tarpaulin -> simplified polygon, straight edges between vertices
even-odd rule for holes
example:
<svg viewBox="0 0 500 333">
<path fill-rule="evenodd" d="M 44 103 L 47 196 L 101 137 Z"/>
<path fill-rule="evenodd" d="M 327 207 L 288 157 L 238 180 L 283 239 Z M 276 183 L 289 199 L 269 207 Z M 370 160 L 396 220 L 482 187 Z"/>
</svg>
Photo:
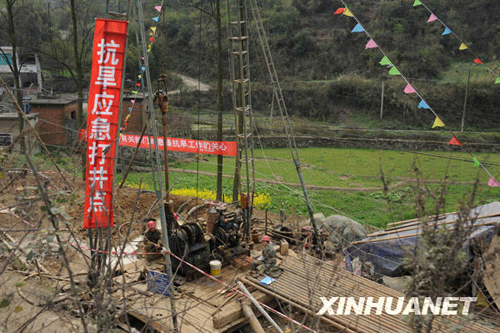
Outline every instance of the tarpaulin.
<svg viewBox="0 0 500 333">
<path fill-rule="evenodd" d="M 345 250 L 346 262 L 346 269 L 353 271 L 352 260 L 357 257 L 363 264 L 370 263 L 369 266 L 373 266 L 376 274 L 393 277 L 405 274 L 404 259 L 411 255 L 421 238 L 421 230 L 418 223 L 414 225 L 408 226 L 411 222 L 398 225 L 386 230 L 377 232 L 371 236 L 353 244 Z M 496 202 L 477 207 L 471 210 L 469 219 L 463 223 L 469 227 L 470 233 L 467 238 L 462 247 L 471 260 L 473 255 L 471 252 L 472 243 L 476 246 L 480 245 L 482 248 L 486 248 L 490 244 L 493 237 L 499 230 L 500 216 L 500 202 Z M 454 228 L 454 222 L 460 217 L 455 213 L 446 215 L 443 219 L 438 220 L 441 228 L 450 230 Z M 434 223 L 431 220 L 429 224 Z M 451 221 L 452 223 L 444 224 Z"/>
</svg>

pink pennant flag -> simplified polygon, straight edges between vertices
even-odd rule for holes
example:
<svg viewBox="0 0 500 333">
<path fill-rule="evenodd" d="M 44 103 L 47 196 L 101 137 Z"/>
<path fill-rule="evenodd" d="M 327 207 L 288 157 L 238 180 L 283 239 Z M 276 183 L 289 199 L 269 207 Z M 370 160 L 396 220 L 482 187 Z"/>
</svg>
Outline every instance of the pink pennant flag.
<svg viewBox="0 0 500 333">
<path fill-rule="evenodd" d="M 369 39 L 371 40 L 366 44 L 365 49 L 368 49 L 377 48 L 378 46 L 374 40 L 373 39 Z"/>
<path fill-rule="evenodd" d="M 437 20 L 437 17 L 433 14 L 431 14 L 431 15 L 427 21 L 427 23 L 433 22 L 433 21 Z"/>
<path fill-rule="evenodd" d="M 407 94 L 416 93 L 416 90 L 410 85 L 412 84 L 409 84 L 405 87 L 404 92 Z"/>
<path fill-rule="evenodd" d="M 134 99 L 132 99 L 131 102 L 133 104 L 135 104 L 136 100 Z"/>
<path fill-rule="evenodd" d="M 160 6 L 155 6 L 155 9 L 159 12 L 161 12 L 161 8 L 163 7 Z"/>
<path fill-rule="evenodd" d="M 489 188 L 490 187 L 500 187 L 500 184 L 492 175 L 488 183 Z"/>
</svg>

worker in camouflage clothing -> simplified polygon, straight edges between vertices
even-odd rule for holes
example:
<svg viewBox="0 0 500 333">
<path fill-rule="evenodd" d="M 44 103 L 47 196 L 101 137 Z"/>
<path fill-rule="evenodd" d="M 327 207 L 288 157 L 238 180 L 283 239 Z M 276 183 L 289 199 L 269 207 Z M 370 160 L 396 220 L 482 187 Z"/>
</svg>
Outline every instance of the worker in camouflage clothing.
<svg viewBox="0 0 500 333">
<path fill-rule="evenodd" d="M 156 219 L 149 218 L 147 225 L 147 230 L 144 235 L 145 247 L 145 251 L 148 253 L 159 253 L 161 249 L 162 245 L 162 236 L 160 230 L 157 229 L 156 224 Z M 147 254 L 146 257 L 147 260 L 150 261 L 155 258 L 162 256 L 158 254 Z"/>
<path fill-rule="evenodd" d="M 281 270 L 277 265 L 276 253 L 273 246 L 270 244 L 271 238 L 266 235 L 262 237 L 261 242 L 263 247 L 261 255 L 258 260 L 253 260 L 251 267 L 256 275 L 267 275 L 271 277 L 276 278 L 281 274 Z"/>
</svg>

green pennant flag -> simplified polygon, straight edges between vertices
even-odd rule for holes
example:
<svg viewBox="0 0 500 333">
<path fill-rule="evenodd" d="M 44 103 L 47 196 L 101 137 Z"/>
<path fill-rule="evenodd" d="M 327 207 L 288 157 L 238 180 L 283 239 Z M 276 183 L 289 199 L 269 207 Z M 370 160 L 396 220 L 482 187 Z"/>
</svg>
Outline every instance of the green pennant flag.
<svg viewBox="0 0 500 333">
<path fill-rule="evenodd" d="M 390 65 L 392 64 L 390 60 L 389 60 L 387 56 L 384 56 L 380 62 L 378 63 L 381 65 Z"/>
<path fill-rule="evenodd" d="M 392 67 L 389 72 L 389 75 L 401 75 L 401 74 L 397 68 L 396 67 Z"/>
<path fill-rule="evenodd" d="M 497 77 L 495 81 L 495 84 L 500 84 L 500 77 Z"/>
<path fill-rule="evenodd" d="M 420 5 L 422 5 L 422 2 L 419 0 L 415 0 L 414 4 L 413 5 L 414 7 Z"/>
<path fill-rule="evenodd" d="M 478 159 L 473 156 L 472 155 L 472 159 L 474 163 L 475 168 L 476 167 L 479 167 L 481 164 Z"/>
</svg>

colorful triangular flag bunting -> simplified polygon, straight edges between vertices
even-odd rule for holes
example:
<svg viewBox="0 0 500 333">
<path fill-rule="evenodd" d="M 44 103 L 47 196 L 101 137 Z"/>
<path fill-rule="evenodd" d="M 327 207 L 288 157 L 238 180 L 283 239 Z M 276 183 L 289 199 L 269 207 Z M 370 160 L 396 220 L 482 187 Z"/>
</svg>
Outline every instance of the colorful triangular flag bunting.
<svg viewBox="0 0 500 333">
<path fill-rule="evenodd" d="M 497 77 L 495 81 L 495 84 L 500 84 L 500 77 Z"/>
<path fill-rule="evenodd" d="M 426 109 L 430 109 L 430 108 L 427 103 L 423 100 L 419 103 L 418 107 L 419 109 L 421 108 Z"/>
<path fill-rule="evenodd" d="M 410 85 L 412 84 L 407 84 L 407 85 L 404 90 L 405 93 L 407 94 L 416 93 L 416 90 Z"/>
<path fill-rule="evenodd" d="M 153 17 L 152 19 L 157 22 L 159 21 L 159 17 Z"/>
<path fill-rule="evenodd" d="M 154 37 L 152 37 L 150 38 L 149 39 L 150 42 L 154 42 Z"/>
<path fill-rule="evenodd" d="M 427 21 L 427 23 L 433 22 L 433 21 L 437 20 L 437 19 L 436 15 L 433 14 L 432 13 Z"/>
<path fill-rule="evenodd" d="M 447 26 L 442 34 L 443 36 L 446 35 L 451 34 L 452 32 Z"/>
<path fill-rule="evenodd" d="M 378 46 L 374 40 L 372 39 L 370 39 L 367 44 L 366 43 L 365 49 L 368 49 L 377 48 Z"/>
<path fill-rule="evenodd" d="M 386 56 L 384 56 L 379 63 L 381 65 L 392 65 L 392 64 L 388 57 Z"/>
<path fill-rule="evenodd" d="M 444 127 L 445 125 L 440 119 L 439 117 L 436 117 L 434 122 L 432 128 L 439 127 Z"/>
<path fill-rule="evenodd" d="M 401 74 L 398 69 L 395 66 L 393 67 L 389 70 L 389 75 L 401 75 Z"/>
<path fill-rule="evenodd" d="M 337 9 L 334 13 L 334 15 L 339 15 L 343 13 L 344 13 L 345 8 L 341 7 Z"/>
<path fill-rule="evenodd" d="M 462 146 L 462 143 L 455 137 L 457 136 L 453 136 L 451 140 L 447 143 L 450 145 L 453 145 Z"/>
<path fill-rule="evenodd" d="M 488 186 L 491 187 L 500 187 L 500 184 L 492 175 L 490 179 L 488 182 Z"/>
<path fill-rule="evenodd" d="M 478 64 L 482 64 L 483 62 L 477 57 L 473 60 L 474 62 L 474 63 Z"/>
<path fill-rule="evenodd" d="M 422 4 L 421 0 L 415 0 L 414 5 L 413 3 L 414 8 L 415 6 L 422 5 Z"/>
<path fill-rule="evenodd" d="M 142 69 L 140 70 L 145 71 L 145 67 L 144 66 L 140 68 Z"/>
<path fill-rule="evenodd" d="M 150 27 L 150 31 L 151 29 L 153 33 L 156 32 L 157 27 Z"/>
<path fill-rule="evenodd" d="M 353 29 L 351 32 L 352 33 L 363 32 L 365 31 L 363 27 L 362 28 L 361 24 L 358 23 Z"/>
<path fill-rule="evenodd" d="M 472 155 L 472 159 L 475 167 L 479 167 L 481 164 L 477 158 L 473 156 Z"/>
<path fill-rule="evenodd" d="M 465 50 L 469 48 L 463 43 L 460 43 L 462 44 L 460 45 L 459 50 Z"/>
<path fill-rule="evenodd" d="M 135 104 L 136 100 L 134 99 L 132 99 L 131 102 L 133 104 Z"/>
<path fill-rule="evenodd" d="M 162 6 L 155 6 L 155 9 L 159 12 L 161 12 Z"/>
<path fill-rule="evenodd" d="M 346 7 L 343 13 L 343 15 L 350 17 L 353 17 L 353 15 L 349 9 L 347 8 Z"/>
<path fill-rule="evenodd" d="M 132 112 L 132 108 L 130 107 L 128 108 L 129 112 Z"/>
</svg>

